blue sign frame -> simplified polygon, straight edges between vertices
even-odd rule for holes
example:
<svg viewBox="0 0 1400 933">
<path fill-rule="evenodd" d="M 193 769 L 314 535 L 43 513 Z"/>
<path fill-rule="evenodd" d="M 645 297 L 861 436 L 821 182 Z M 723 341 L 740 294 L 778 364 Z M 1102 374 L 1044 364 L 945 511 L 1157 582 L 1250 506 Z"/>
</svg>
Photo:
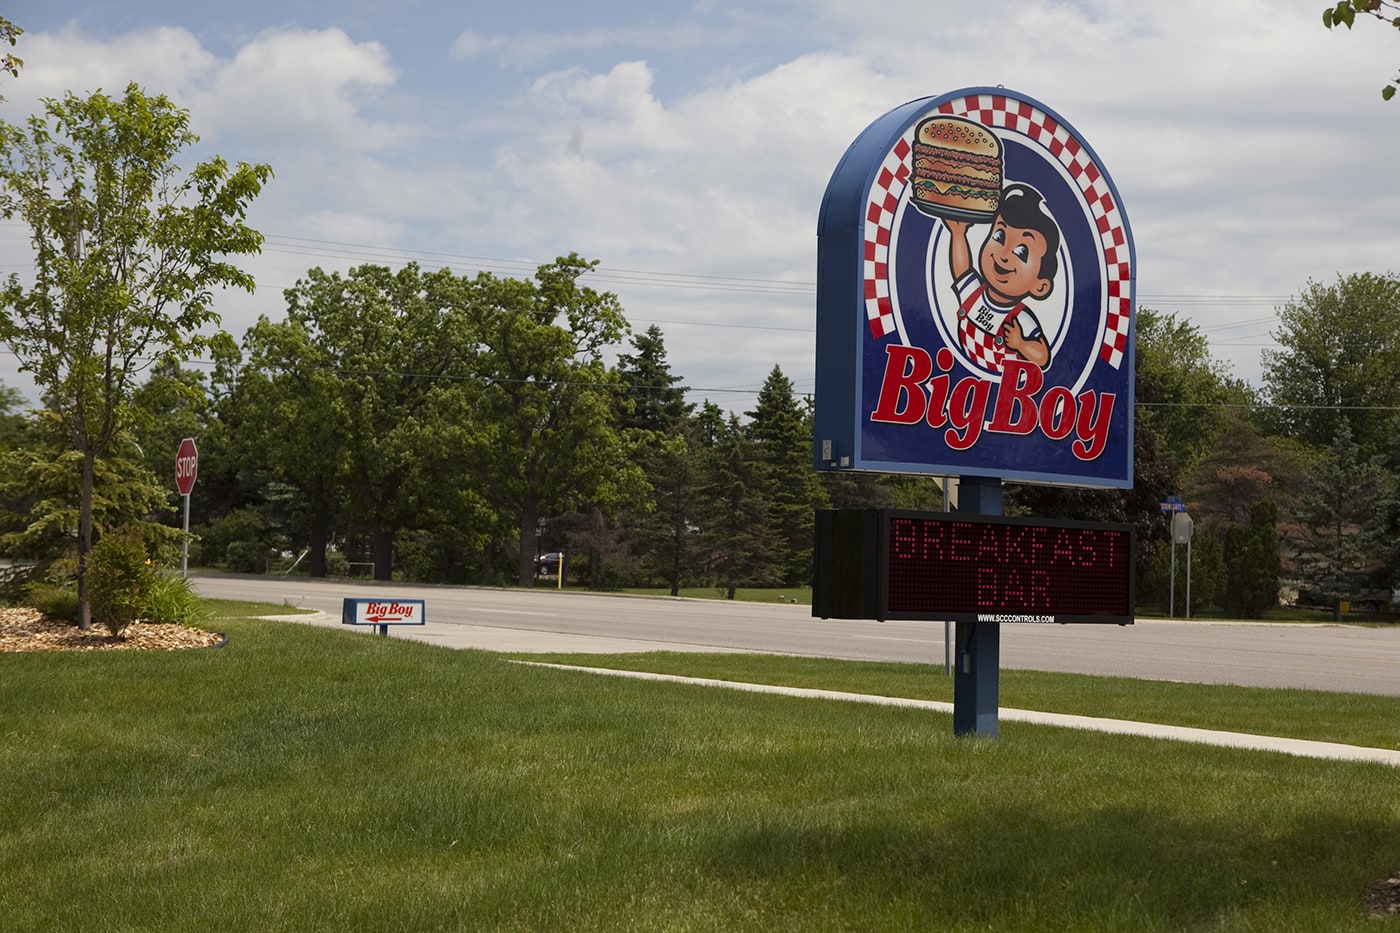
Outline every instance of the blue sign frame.
<svg viewBox="0 0 1400 933">
<path fill-rule="evenodd" d="M 847 149 L 826 190 L 819 217 L 814 465 L 818 469 L 970 476 L 1097 487 L 1132 487 L 1135 255 L 1131 232 L 1116 189 L 1095 153 L 1060 116 L 1032 99 L 1002 88 L 971 88 L 905 103 L 872 123 Z M 931 145 L 959 135 L 978 137 L 985 186 L 984 201 L 959 200 L 960 151 Z M 1011 241 L 1033 243 L 1027 272 L 1003 286 L 1001 250 L 1012 249 Z M 961 206 L 924 202 L 929 191 Z"/>
</svg>

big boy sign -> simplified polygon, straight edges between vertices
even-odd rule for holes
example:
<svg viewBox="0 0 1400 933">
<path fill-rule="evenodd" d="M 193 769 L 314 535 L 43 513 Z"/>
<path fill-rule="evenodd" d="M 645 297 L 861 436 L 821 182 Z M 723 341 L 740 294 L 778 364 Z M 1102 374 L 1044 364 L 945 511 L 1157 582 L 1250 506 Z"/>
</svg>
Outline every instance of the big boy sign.
<svg viewBox="0 0 1400 933">
<path fill-rule="evenodd" d="M 819 221 L 816 446 L 816 468 L 983 476 L 1110 487 L 1132 486 L 1134 252 L 1128 224 L 1113 183 L 1092 150 L 1065 121 L 1041 104 L 1004 89 L 977 88 L 911 102 L 875 121 L 850 146 L 828 185 Z"/>
</svg>

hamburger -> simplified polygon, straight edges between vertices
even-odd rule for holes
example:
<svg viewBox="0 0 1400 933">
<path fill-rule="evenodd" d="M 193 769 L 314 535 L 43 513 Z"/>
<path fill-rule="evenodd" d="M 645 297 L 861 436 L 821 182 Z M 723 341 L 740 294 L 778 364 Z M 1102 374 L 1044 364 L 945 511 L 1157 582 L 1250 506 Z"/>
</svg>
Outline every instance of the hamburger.
<svg viewBox="0 0 1400 933">
<path fill-rule="evenodd" d="M 960 117 L 939 116 L 923 120 L 917 125 L 913 144 L 912 199 L 915 206 L 925 214 L 972 222 L 990 220 L 997 213 L 1002 186 L 1003 160 L 1001 141 L 991 130 L 979 123 Z"/>
</svg>

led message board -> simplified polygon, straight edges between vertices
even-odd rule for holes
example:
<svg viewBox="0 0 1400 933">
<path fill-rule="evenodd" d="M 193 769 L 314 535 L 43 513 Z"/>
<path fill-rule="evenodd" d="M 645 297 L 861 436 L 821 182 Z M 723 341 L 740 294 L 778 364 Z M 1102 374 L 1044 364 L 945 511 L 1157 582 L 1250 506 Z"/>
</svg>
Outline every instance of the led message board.
<svg viewBox="0 0 1400 933">
<path fill-rule="evenodd" d="M 827 186 L 818 223 L 816 371 L 814 461 L 816 469 L 976 476 L 1124 489 L 1132 485 L 1134 247 L 1121 199 L 1096 154 L 1065 120 L 1042 104 L 1004 88 L 971 88 L 904 104 L 872 123 L 849 147 Z"/>
<path fill-rule="evenodd" d="M 818 617 L 977 622 L 1096 623 L 1132 624 L 1133 618 L 1133 528 L 1127 525 L 883 510 L 829 510 L 818 513 L 812 614 Z"/>
</svg>

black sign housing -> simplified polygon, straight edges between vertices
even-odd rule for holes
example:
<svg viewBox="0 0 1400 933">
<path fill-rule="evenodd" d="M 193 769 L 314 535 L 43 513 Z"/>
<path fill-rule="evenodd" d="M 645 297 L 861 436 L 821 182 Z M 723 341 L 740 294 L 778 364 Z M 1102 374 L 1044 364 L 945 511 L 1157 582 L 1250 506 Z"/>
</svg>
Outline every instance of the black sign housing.
<svg viewBox="0 0 1400 933">
<path fill-rule="evenodd" d="M 1053 623 L 1133 623 L 1134 533 L 1131 525 L 888 510 L 825 510 L 817 512 L 813 616 L 825 618 Z"/>
</svg>

